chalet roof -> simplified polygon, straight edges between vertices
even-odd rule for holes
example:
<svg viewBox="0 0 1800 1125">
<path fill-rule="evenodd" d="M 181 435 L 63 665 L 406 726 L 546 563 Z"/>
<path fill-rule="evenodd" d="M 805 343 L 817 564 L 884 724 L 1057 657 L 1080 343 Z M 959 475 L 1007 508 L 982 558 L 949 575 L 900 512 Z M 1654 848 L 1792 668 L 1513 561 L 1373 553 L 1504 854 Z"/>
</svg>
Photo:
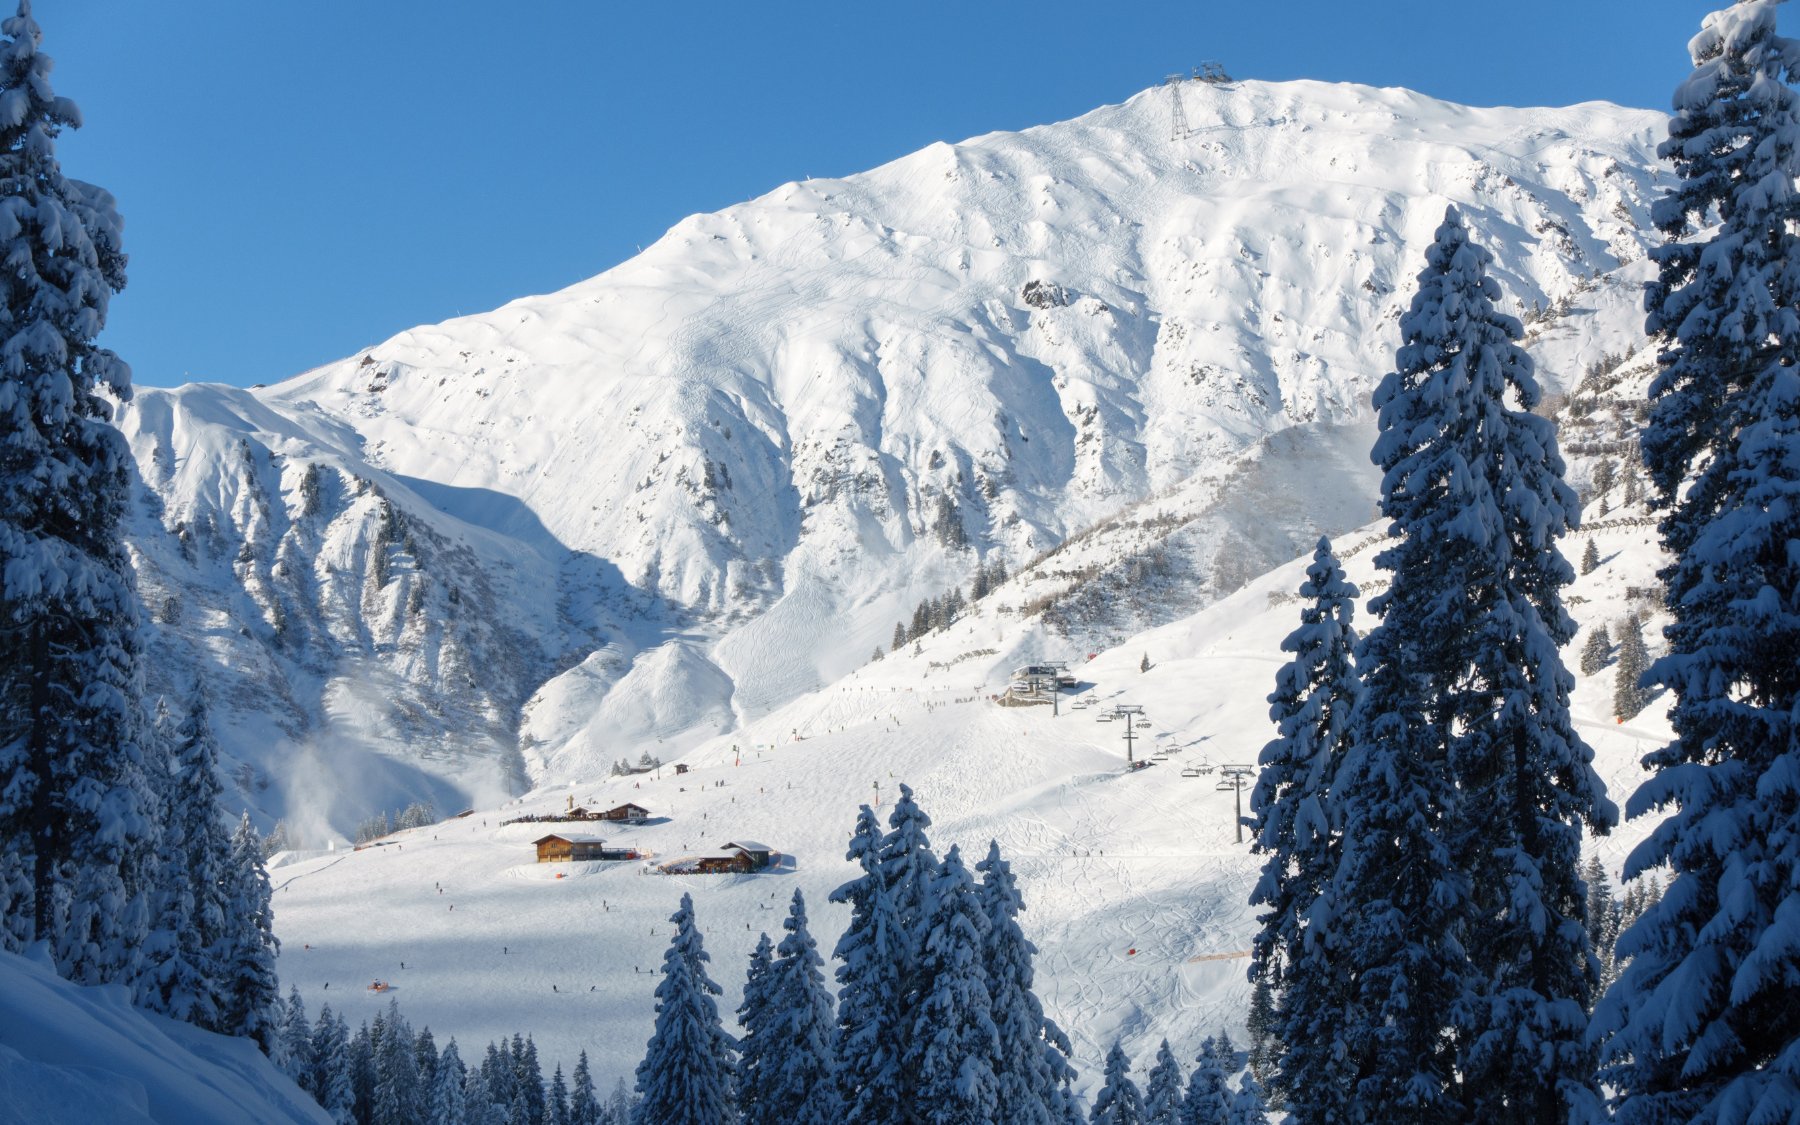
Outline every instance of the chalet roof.
<svg viewBox="0 0 1800 1125">
<path fill-rule="evenodd" d="M 536 846 L 552 840 L 560 840 L 570 843 L 578 843 L 601 844 L 605 842 L 605 837 L 590 834 L 578 833 L 557 833 L 544 836 L 532 842 Z"/>
<path fill-rule="evenodd" d="M 773 853 L 776 849 L 761 843 L 749 840 L 729 841 L 723 847 L 729 849 L 735 848 L 750 852 Z"/>
<path fill-rule="evenodd" d="M 603 811 L 610 812 L 617 811 L 621 809 L 635 809 L 648 813 L 648 809 L 644 806 L 635 802 L 625 802 Z"/>
</svg>

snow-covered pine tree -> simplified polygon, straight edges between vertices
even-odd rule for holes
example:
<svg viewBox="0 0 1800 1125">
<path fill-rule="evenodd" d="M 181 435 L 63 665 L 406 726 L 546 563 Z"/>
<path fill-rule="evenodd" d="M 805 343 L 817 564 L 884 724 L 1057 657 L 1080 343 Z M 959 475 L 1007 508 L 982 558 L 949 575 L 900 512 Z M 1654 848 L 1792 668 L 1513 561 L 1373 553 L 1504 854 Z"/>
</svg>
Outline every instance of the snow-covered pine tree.
<svg viewBox="0 0 1800 1125">
<path fill-rule="evenodd" d="M 1129 1075 L 1130 1063 L 1119 1042 L 1115 1040 L 1106 1058 L 1104 1070 L 1104 1083 L 1096 1098 L 1089 1119 L 1091 1125 L 1144 1125 L 1144 1109 L 1140 1093 Z"/>
<path fill-rule="evenodd" d="M 1266 1081 L 1281 1056 L 1282 1050 L 1278 1036 L 1277 1017 L 1272 990 L 1265 977 L 1258 976 L 1253 982 L 1250 1004 L 1246 1016 L 1246 1029 L 1249 1039 L 1247 1064 L 1252 1074 L 1257 1076 L 1259 1083 Z"/>
<path fill-rule="evenodd" d="M 1577 869 L 1582 825 L 1604 832 L 1616 816 L 1567 712 L 1571 678 L 1558 651 L 1575 633 L 1559 593 L 1575 576 L 1556 545 L 1578 515 L 1549 420 L 1530 413 L 1541 397 L 1517 320 L 1495 309 L 1500 287 L 1486 274 L 1492 256 L 1472 243 L 1454 206 L 1438 230 L 1402 331 L 1396 366 L 1375 392 L 1379 434 L 1372 458 L 1384 470 L 1382 510 L 1398 543 L 1376 558 L 1392 584 L 1371 606 L 1381 620 L 1358 653 L 1365 686 L 1336 788 L 1343 845 L 1324 939 L 1335 944 L 1353 987 L 1345 1057 L 1357 1062 L 1351 1115 L 1384 1120 L 1540 1121 L 1561 1115 L 1593 1087 L 1585 1014 L 1595 981 Z"/>
<path fill-rule="evenodd" d="M 544 1121 L 544 1125 L 570 1125 L 570 1102 L 568 1086 L 559 1063 L 555 1067 L 546 1102 Z"/>
<path fill-rule="evenodd" d="M 375 1083 L 375 1045 L 383 1023 L 381 1015 L 376 1013 L 373 1029 L 369 1023 L 364 1023 L 350 1039 L 346 1057 L 346 1066 L 352 1096 L 351 1118 L 360 1125 L 365 1125 L 372 1117 Z"/>
<path fill-rule="evenodd" d="M 890 647 L 890 651 L 901 652 L 910 638 L 905 622 L 897 622 L 895 628 Z"/>
<path fill-rule="evenodd" d="M 876 814 L 865 804 L 860 809 L 846 857 L 860 866 L 863 874 L 832 891 L 830 902 L 850 904 L 852 916 L 834 951 L 833 958 L 841 963 L 834 974 L 839 985 L 837 1086 L 846 1121 L 852 1125 L 885 1125 L 903 1087 L 900 1073 L 901 1035 L 899 1024 L 901 966 L 907 939 L 897 921 L 879 869 L 882 835 Z"/>
<path fill-rule="evenodd" d="M 1275 1080 L 1282 1090 L 1305 1088 L 1298 1105 L 1324 1105 L 1344 1091 L 1343 1059 L 1332 1050 L 1320 1016 L 1343 1009 L 1345 984 L 1341 971 L 1306 919 L 1335 873 L 1340 848 L 1333 820 L 1333 785 L 1345 753 L 1353 711 L 1361 689 L 1353 653 L 1357 642 L 1353 621 L 1358 590 L 1346 578 L 1327 538 L 1321 538 L 1298 591 L 1303 601 L 1300 625 L 1282 641 L 1282 650 L 1293 655 L 1277 674 L 1275 691 L 1267 698 L 1277 734 L 1261 751 L 1259 777 L 1251 799 L 1253 849 L 1268 855 L 1250 903 L 1266 907 L 1252 947 L 1251 980 L 1266 990 L 1279 990 L 1282 999 L 1267 1030 L 1279 1042 L 1295 1044 L 1295 1049 L 1279 1056 Z"/>
<path fill-rule="evenodd" d="M 899 1058 L 917 1060 L 913 1037 L 919 1027 L 918 1008 L 925 1000 L 928 985 L 920 979 L 922 954 L 927 932 L 933 921 L 932 891 L 941 867 L 925 833 L 932 820 L 915 801 L 910 787 L 902 783 L 888 820 L 889 830 L 882 838 L 876 863 L 886 902 L 892 910 L 894 941 L 892 945 L 898 984 L 894 994 L 893 1029 L 897 1037 L 894 1044 Z M 895 1071 L 899 1104 L 913 1105 L 921 1074 L 904 1062 Z"/>
<path fill-rule="evenodd" d="M 414 1054 L 415 1068 L 418 1078 L 418 1102 L 422 1113 L 428 1109 L 440 1061 L 440 1056 L 430 1029 L 426 1027 L 419 1032 L 414 1042 Z"/>
<path fill-rule="evenodd" d="M 1593 470 L 1592 481 L 1595 496 L 1602 496 L 1609 492 L 1614 484 L 1617 471 L 1617 464 L 1609 457 L 1602 457 Z"/>
<path fill-rule="evenodd" d="M 1155 1063 L 1148 1075 L 1144 1099 L 1144 1125 L 1190 1125 L 1183 1103 L 1183 1077 L 1182 1070 L 1165 1038 L 1160 1045 Z"/>
<path fill-rule="evenodd" d="M 1046 1125 L 1057 1121 L 1056 1106 L 1061 1081 L 1060 1068 L 1053 1068 L 1044 1012 L 1034 989 L 1033 958 L 1038 950 L 1025 936 L 1017 918 L 1026 909 L 1009 864 L 1002 857 L 996 841 L 990 841 L 989 851 L 975 869 L 982 874 L 979 895 L 988 926 L 982 953 L 990 998 L 990 1011 L 997 1035 L 996 1075 L 998 1079 L 996 1119 L 1023 1125 Z"/>
<path fill-rule="evenodd" d="M 1227 1118 L 1228 1125 L 1268 1125 L 1268 1107 L 1262 1088 L 1252 1073 L 1246 1072 L 1241 1076 L 1238 1089 L 1233 1096 Z"/>
<path fill-rule="evenodd" d="M 107 392 L 124 399 L 130 392 L 130 369 L 110 351 L 94 346 L 111 298 L 125 283 L 120 218 L 107 191 L 64 177 L 54 150 L 58 134 L 81 123 L 74 103 L 51 92 L 50 67 L 28 0 L 21 0 L 17 13 L 0 24 L 0 211 L 0 240 L 8 267 L 0 277 L 0 507 L 0 640 L 9 656 L 0 666 L 0 894 L 0 945 L 11 952 L 44 939 L 61 975 L 83 983 L 134 980 L 157 875 L 157 798 L 146 780 L 138 598 L 120 527 L 129 489 L 130 455 L 111 418 Z"/>
<path fill-rule="evenodd" d="M 635 1110 L 637 1102 L 632 1091 L 627 1086 L 622 1077 L 616 1083 L 608 1099 L 606 1108 L 611 1120 L 608 1125 L 628 1125 Z"/>
<path fill-rule="evenodd" d="M 1605 866 L 1597 856 L 1592 856 L 1582 868 L 1582 877 L 1587 889 L 1587 922 L 1590 946 L 1594 951 L 1600 970 L 1600 978 L 1603 986 L 1610 986 L 1616 975 L 1615 947 L 1619 931 L 1620 915 L 1619 905 L 1614 896 Z"/>
<path fill-rule="evenodd" d="M 985 566 L 978 563 L 976 567 L 971 580 L 969 597 L 972 602 L 979 601 L 987 596 L 989 591 L 988 580 L 988 574 Z"/>
<path fill-rule="evenodd" d="M 325 1003 L 321 1008 L 313 1029 L 311 1044 L 312 1067 L 309 1079 L 301 1084 L 338 1125 L 350 1125 L 354 1120 L 353 1108 L 355 1095 L 350 1068 L 350 1047 L 348 1029 L 342 1017 L 334 1014 L 329 1005 Z"/>
<path fill-rule="evenodd" d="M 785 932 L 771 967 L 768 994 L 774 1017 L 770 1028 L 780 1045 L 780 1057 L 763 1084 L 762 1099 L 768 1110 L 766 1120 L 787 1125 L 834 1125 L 839 1116 L 834 1070 L 836 1058 L 836 1031 L 833 1004 L 825 985 L 820 956 L 808 928 L 804 900 L 800 890 L 796 889 L 783 925 Z"/>
<path fill-rule="evenodd" d="M 770 1116 L 764 1093 L 768 1073 L 782 1066 L 784 1046 L 772 1024 L 776 1014 L 771 1009 L 769 990 L 773 946 L 766 932 L 761 934 L 750 956 L 741 1003 L 736 1012 L 742 1033 L 738 1039 L 739 1050 L 735 1090 L 738 1113 L 744 1125 L 776 1125 L 782 1118 Z"/>
<path fill-rule="evenodd" d="M 926 914 L 917 975 L 917 1002 L 902 1064 L 915 1084 L 918 1116 L 932 1125 L 964 1125 L 997 1120 L 999 1043 L 993 1020 L 983 952 L 989 924 L 975 884 L 961 858 L 960 849 L 952 845 L 925 891 Z"/>
<path fill-rule="evenodd" d="M 546 1086 L 542 1073 L 539 1056 L 532 1036 L 524 1035 L 523 1042 L 516 1032 L 513 1041 L 513 1058 L 517 1082 L 529 1120 L 541 1122 L 545 1116 L 547 1103 Z"/>
<path fill-rule="evenodd" d="M 419 1103 L 420 1086 L 415 1054 L 415 1041 L 411 1027 L 401 1014 L 396 1000 L 390 1000 L 384 1023 L 384 1031 L 374 1052 L 375 1080 L 370 1125 L 412 1125 L 419 1115 L 421 1107 Z"/>
<path fill-rule="evenodd" d="M 1593 676 L 1603 669 L 1611 658 L 1612 640 L 1607 626 L 1602 621 L 1592 629 L 1582 651 L 1579 665 L 1582 675 Z"/>
<path fill-rule="evenodd" d="M 491 1088 L 484 1074 L 485 1060 L 483 1066 L 468 1067 L 463 1088 L 464 1118 L 468 1125 L 507 1125 L 504 1111 L 495 1104 Z"/>
<path fill-rule="evenodd" d="M 1591 574 L 1599 565 L 1599 557 L 1597 543 L 1590 535 L 1587 542 L 1580 560 L 1580 574 L 1585 575 Z"/>
<path fill-rule="evenodd" d="M 1046 1017 L 1044 1025 L 1044 1057 L 1054 1083 L 1047 1099 L 1052 1121 L 1060 1125 L 1084 1125 L 1086 1116 L 1080 1099 L 1074 1092 L 1073 1085 L 1079 1075 L 1069 1060 L 1074 1052 L 1070 1039 L 1054 1021 Z"/>
<path fill-rule="evenodd" d="M 221 958 L 231 904 L 226 901 L 233 843 L 223 821 L 217 772 L 218 753 L 204 690 L 196 690 L 184 719 L 173 730 L 175 745 L 161 854 L 162 907 L 139 1001 L 145 1006 L 209 1030 L 224 1030 L 228 974 Z"/>
<path fill-rule="evenodd" d="M 1645 685 L 1644 676 L 1651 666 L 1642 635 L 1642 623 L 1636 613 L 1631 613 L 1620 625 L 1619 649 L 1615 675 L 1613 710 L 1616 719 L 1628 720 L 1636 717 L 1650 701 L 1652 693 Z"/>
<path fill-rule="evenodd" d="M 221 974 L 220 1032 L 255 1039 L 267 1055 L 276 1051 L 276 1010 L 280 1001 L 274 961 L 279 944 L 272 930 L 271 889 L 262 858 L 261 840 L 245 812 L 230 842 L 230 853 L 221 881 L 225 908 L 225 927 L 215 946 L 213 959 Z"/>
<path fill-rule="evenodd" d="M 572 1076 L 572 1086 L 570 1098 L 570 1125 L 600 1125 L 602 1108 L 598 1099 L 586 1051 L 582 1049 Z"/>
<path fill-rule="evenodd" d="M 435 1125 L 446 1123 L 460 1125 L 467 1121 L 467 1102 L 464 1089 L 468 1080 L 467 1068 L 462 1062 L 454 1037 L 445 1046 L 439 1057 L 435 1075 L 429 1093 L 429 1114 L 425 1119 Z"/>
<path fill-rule="evenodd" d="M 1217 1039 L 1209 1036 L 1203 1043 L 1196 1059 L 1196 1066 L 1189 1079 L 1183 1103 L 1186 1116 L 1184 1125 L 1228 1125 L 1230 1099 L 1225 1077 L 1230 1060 L 1222 1058 Z M 1338 1118 L 1296 1116 L 1298 1121 L 1342 1120 Z"/>
<path fill-rule="evenodd" d="M 303 1002 L 296 987 L 291 987 L 288 999 L 281 1005 L 277 1034 L 280 1045 L 279 1057 L 282 1071 L 297 1083 L 303 1085 L 314 1068 L 311 1045 L 311 1029 Z"/>
<path fill-rule="evenodd" d="M 735 1119 L 732 1096 L 734 1042 L 722 1028 L 715 998 L 723 990 L 706 975 L 705 964 L 710 960 L 695 922 L 691 896 L 683 893 L 678 910 L 670 917 L 675 929 L 661 969 L 662 979 L 657 986 L 655 1027 L 644 1058 L 637 1069 L 637 1088 L 641 1098 L 633 1112 L 633 1125 L 722 1125 Z"/>
<path fill-rule="evenodd" d="M 1653 252 L 1660 274 L 1647 293 L 1648 331 L 1664 341 L 1642 452 L 1663 513 L 1660 534 L 1674 560 L 1661 572 L 1672 622 L 1664 630 L 1668 652 L 1650 668 L 1650 678 L 1671 689 L 1673 740 L 1643 760 L 1654 773 L 1629 802 L 1632 814 L 1667 816 L 1625 860 L 1626 880 L 1667 864 L 1675 873 L 1666 893 L 1619 940 L 1623 972 L 1595 1015 L 1617 1122 L 1792 1122 L 1799 1113 L 1800 1004 L 1795 1003 L 1800 904 L 1800 570 L 1800 373 L 1800 193 L 1799 41 L 1778 34 L 1777 2 L 1750 0 L 1709 15 L 1690 45 L 1696 69 L 1677 89 L 1669 136 L 1658 153 L 1673 163 L 1677 182 L 1651 213 L 1671 242 Z"/>
</svg>

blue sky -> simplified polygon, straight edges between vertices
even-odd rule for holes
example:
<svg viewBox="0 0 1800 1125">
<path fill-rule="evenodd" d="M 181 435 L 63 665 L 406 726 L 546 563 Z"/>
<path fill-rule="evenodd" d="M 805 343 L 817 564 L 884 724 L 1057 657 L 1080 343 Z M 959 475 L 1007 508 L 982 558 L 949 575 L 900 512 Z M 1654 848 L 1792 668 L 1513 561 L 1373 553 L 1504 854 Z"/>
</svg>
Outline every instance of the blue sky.
<svg viewBox="0 0 1800 1125">
<path fill-rule="evenodd" d="M 404 0 L 194 0 L 176 6 L 100 0 L 38 0 L 58 92 L 76 99 L 88 124 L 59 148 L 66 173 L 110 188 L 126 216 L 131 285 L 116 300 L 105 341 L 133 364 L 140 384 L 273 381 L 415 326 L 571 284 L 627 258 L 686 214 L 725 207 L 797 178 L 855 173 L 934 142 L 1060 120 L 1127 97 L 1169 73 L 1217 58 L 1237 77 L 1327 79 L 1403 86 L 1470 104 L 1561 104 L 1594 98 L 1661 109 L 1686 69 L 1685 45 L 1710 5 L 1659 0 L 1514 0 L 1493 4 L 1398 0 L 1261 3 L 1034 0 L 1024 3 L 776 3 Z"/>
</svg>

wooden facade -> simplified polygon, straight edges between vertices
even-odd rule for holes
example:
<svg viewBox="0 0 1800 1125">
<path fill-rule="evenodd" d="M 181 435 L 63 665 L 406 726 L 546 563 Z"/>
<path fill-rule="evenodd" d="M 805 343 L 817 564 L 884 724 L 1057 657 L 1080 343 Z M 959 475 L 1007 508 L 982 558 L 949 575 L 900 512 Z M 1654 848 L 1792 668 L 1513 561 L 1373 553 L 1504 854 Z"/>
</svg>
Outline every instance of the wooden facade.
<svg viewBox="0 0 1800 1125">
<path fill-rule="evenodd" d="M 588 836 L 553 834 L 534 841 L 537 851 L 537 862 L 625 861 L 640 858 L 637 850 L 625 848 L 606 848 L 602 839 Z"/>
</svg>

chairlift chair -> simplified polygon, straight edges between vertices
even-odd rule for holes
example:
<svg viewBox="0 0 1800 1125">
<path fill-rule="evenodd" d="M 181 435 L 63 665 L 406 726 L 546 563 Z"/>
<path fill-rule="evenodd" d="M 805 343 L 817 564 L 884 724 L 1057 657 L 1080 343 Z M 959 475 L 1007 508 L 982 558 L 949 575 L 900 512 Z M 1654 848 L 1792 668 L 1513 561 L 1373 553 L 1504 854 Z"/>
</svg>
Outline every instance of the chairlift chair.
<svg viewBox="0 0 1800 1125">
<path fill-rule="evenodd" d="M 1111 713 L 1103 712 L 1097 716 L 1095 721 L 1105 723 L 1113 721 Z"/>
<path fill-rule="evenodd" d="M 1151 725 L 1150 721 L 1146 719 L 1140 719 L 1135 725 L 1140 729 L 1148 729 Z"/>
<path fill-rule="evenodd" d="M 1199 767 L 1193 766 L 1182 768 L 1181 776 L 1188 778 L 1198 777 L 1202 776 L 1205 771 Z"/>
</svg>

